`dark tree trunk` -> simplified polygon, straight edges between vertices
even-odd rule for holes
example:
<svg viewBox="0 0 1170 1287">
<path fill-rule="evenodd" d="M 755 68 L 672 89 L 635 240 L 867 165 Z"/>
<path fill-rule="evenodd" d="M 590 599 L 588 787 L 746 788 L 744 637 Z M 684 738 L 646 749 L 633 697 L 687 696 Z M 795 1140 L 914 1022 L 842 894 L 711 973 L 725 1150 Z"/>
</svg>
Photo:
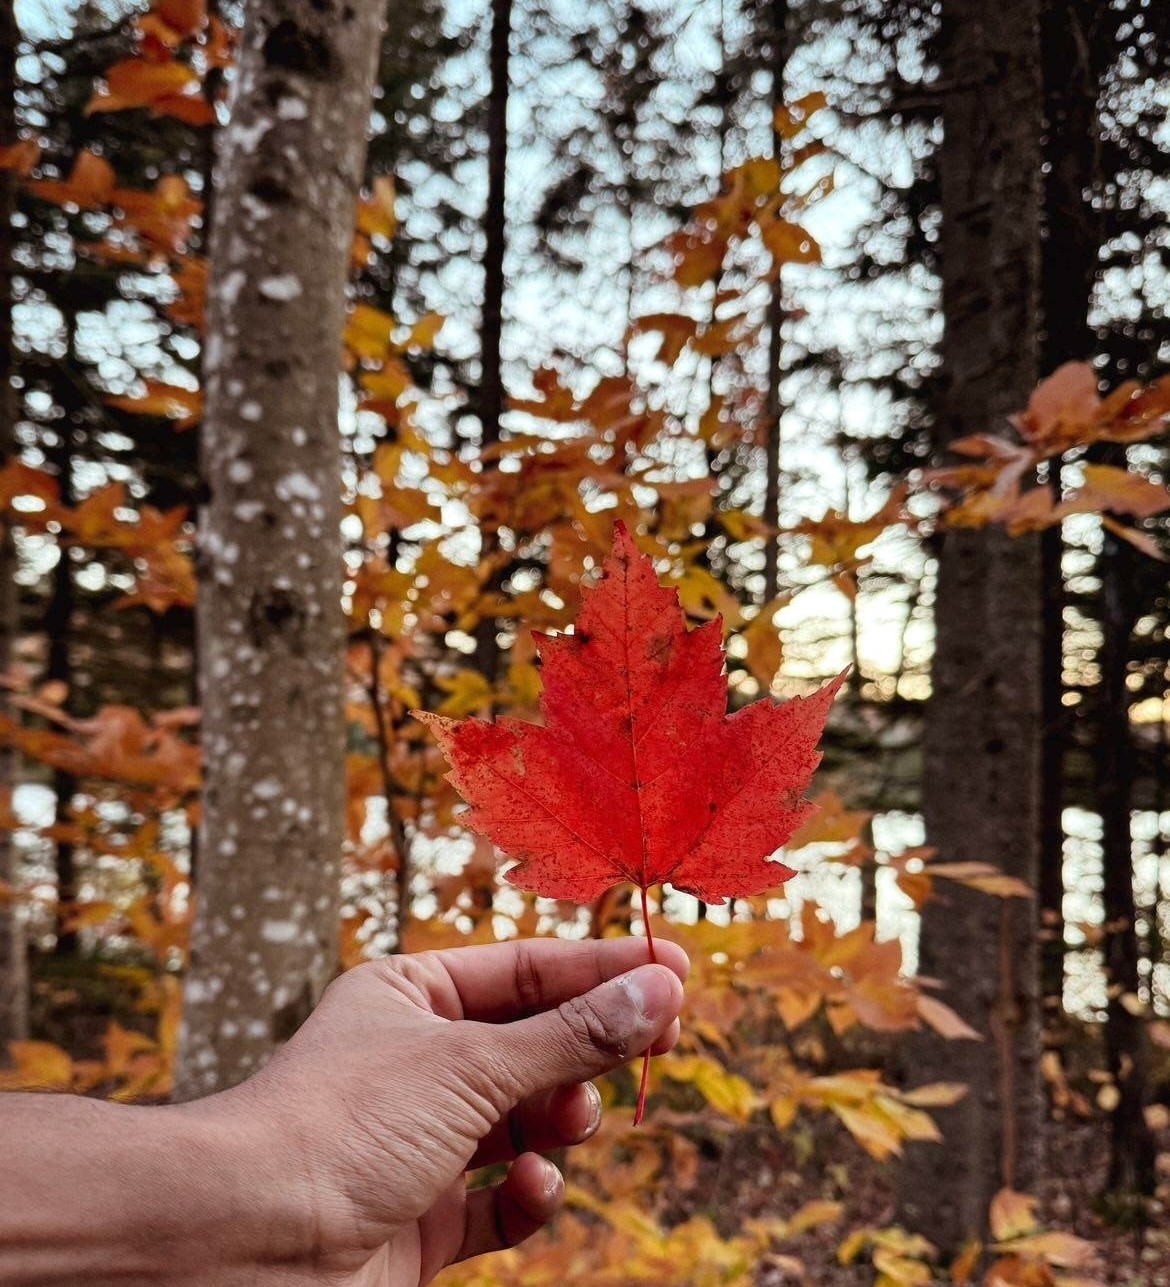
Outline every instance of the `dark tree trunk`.
<svg viewBox="0 0 1170 1287">
<path fill-rule="evenodd" d="M 66 709 L 74 709 L 74 675 L 72 661 L 72 648 L 76 594 L 70 547 L 62 541 L 59 545 L 59 559 L 51 577 L 51 590 L 44 621 L 47 644 L 46 679 L 64 685 Z M 78 877 L 75 846 L 66 836 L 72 820 L 72 801 L 77 789 L 77 780 L 70 774 L 58 769 L 51 775 L 55 803 L 55 821 L 63 836 L 56 843 L 57 914 L 55 956 L 71 959 L 77 955 L 79 943 L 73 920 L 78 894 Z M 73 481 L 74 444 L 73 436 L 78 411 L 74 407 L 55 428 L 60 442 L 47 454 L 55 469 L 62 502 L 67 506 L 73 505 L 76 499 Z M 76 318 L 66 311 L 65 324 L 67 328 L 70 360 L 74 357 L 73 338 L 76 332 Z"/>
<path fill-rule="evenodd" d="M 1156 1147 L 1145 1117 L 1148 1081 L 1144 1023 L 1139 1008 L 1139 962 L 1132 860 L 1131 791 L 1134 774 L 1132 734 L 1126 683 L 1130 640 L 1138 609 L 1134 588 L 1136 553 L 1112 534 L 1105 533 L 1099 564 L 1102 594 L 1101 698 L 1095 742 L 1099 809 L 1102 817 L 1104 942 L 1103 949 L 1107 991 L 1105 1038 L 1108 1068 L 1119 1096 L 1111 1115 L 1111 1150 L 1105 1193 L 1112 1199 L 1154 1194 Z"/>
<path fill-rule="evenodd" d="M 14 381 L 13 306 L 12 285 L 14 226 L 18 179 L 14 171 L 0 171 L 0 468 L 16 455 L 16 425 L 19 414 L 19 400 Z M 15 900 L 0 893 L 0 1064 L 4 1059 L 8 1042 L 27 1037 L 28 991 L 25 933 Z M 19 32 L 12 0 L 0 0 L 0 146 L 10 146 L 17 140 L 16 93 Z M 19 624 L 15 545 L 7 522 L 0 532 L 0 671 L 11 670 Z M 0 830 L 0 885 L 15 893 L 19 885 L 15 849 L 10 832 Z M 16 786 L 15 755 L 9 747 L 0 747 L 0 791 L 11 792 Z"/>
<path fill-rule="evenodd" d="M 944 0 L 939 37 L 945 137 L 939 151 L 943 229 L 944 383 L 936 436 L 941 449 L 961 435 L 998 428 L 1005 414 L 1024 405 L 1037 378 L 1042 107 L 1038 0 Z M 1042 592 L 1039 542 L 992 529 L 944 531 L 939 541 L 935 652 L 924 742 L 923 797 L 927 839 L 947 861 L 991 861 L 1035 887 L 1039 866 Z M 926 908 L 922 923 L 920 969 L 945 983 L 947 1001 L 985 1038 L 981 1043 L 949 1042 L 924 1034 L 907 1044 L 914 1081 L 957 1080 L 971 1087 L 962 1102 L 937 1114 L 945 1146 L 915 1145 L 908 1152 L 899 1182 L 902 1220 L 928 1236 L 946 1256 L 985 1229 L 990 1198 L 1004 1185 L 1026 1190 L 1036 1180 L 1040 1159 L 1039 1019 L 1035 910 L 1032 902 L 995 899 L 964 890 Z"/>
<path fill-rule="evenodd" d="M 1047 375 L 1068 361 L 1086 361 L 1095 353 L 1097 338 L 1088 320 L 1102 240 L 1101 217 L 1093 210 L 1091 195 L 1101 182 L 1097 109 L 1100 78 L 1109 44 L 1100 33 L 1102 0 L 1047 0 L 1043 22 L 1043 63 L 1046 129 L 1044 153 L 1047 170 L 1044 182 L 1045 232 L 1042 266 L 1043 327 L 1042 370 Z M 1063 703 L 1063 540 L 1059 527 L 1042 534 L 1044 595 L 1044 659 L 1040 905 L 1041 927 L 1041 987 L 1045 1012 L 1054 1017 L 1062 1012 L 1065 958 L 1063 851 L 1064 762 L 1067 744 L 1067 719 Z M 1051 489 L 1060 494 L 1060 459 L 1052 461 Z"/>
<path fill-rule="evenodd" d="M 337 968 L 340 854 L 344 830 L 343 623 L 341 611 L 341 497 L 338 385 L 348 266 L 382 22 L 382 0 L 254 0 L 245 6 L 233 112 L 217 167 L 215 222 L 212 235 L 202 457 L 209 499 L 202 513 L 199 643 L 205 773 L 199 885 L 177 1089 L 185 1099 L 234 1084 L 256 1069 L 305 1017 Z"/>
<path fill-rule="evenodd" d="M 1044 602 L 1042 625 L 1043 678 L 1041 713 L 1041 753 L 1040 866 L 1038 889 L 1040 928 L 1040 988 L 1044 1015 L 1049 1021 L 1063 1014 L 1063 1002 L 1066 946 L 1064 912 L 1064 769 L 1067 723 L 1063 702 L 1064 587 L 1062 570 L 1064 543 L 1059 526 L 1041 534 L 1041 553 Z M 1051 489 L 1059 493 L 1059 461 L 1052 462 Z"/>
<path fill-rule="evenodd" d="M 201 157 L 201 183 L 200 196 L 202 204 L 199 237 L 195 249 L 205 258 L 210 255 L 211 229 L 214 218 L 215 196 L 215 167 L 218 132 L 209 125 L 204 131 Z M 198 707 L 200 699 L 200 680 L 198 662 L 198 613 L 191 616 L 188 640 L 192 657 L 190 680 L 190 699 L 192 706 Z M 201 829 L 197 820 L 191 827 L 188 874 L 192 890 L 198 892 Z M 213 67 L 204 76 L 203 97 L 214 110 L 221 91 L 224 72 Z M 199 350 L 197 364 L 199 385 L 204 388 L 206 345 Z M 221 19 L 219 0 L 208 0 L 207 13 L 209 19 Z M 192 431 L 202 439 L 202 424 Z M 196 456 L 201 454 L 197 446 Z"/>
<path fill-rule="evenodd" d="M 506 244 L 506 186 L 508 155 L 507 113 L 510 94 L 510 45 L 512 22 L 512 0 L 493 0 L 490 45 L 490 86 L 487 117 L 488 143 L 488 187 L 483 224 L 484 238 L 484 291 L 481 331 L 481 382 L 479 404 L 481 427 L 481 446 L 491 446 L 499 441 L 504 398 L 502 367 L 502 342 Z"/>
<path fill-rule="evenodd" d="M 1132 735 L 1125 682 L 1132 630 L 1138 609 L 1134 594 L 1134 552 L 1106 532 L 1099 564 L 1102 593 L 1101 697 L 1095 739 L 1098 801 L 1102 816 L 1105 919 L 1105 962 L 1109 993 L 1105 1035 L 1109 1067 L 1120 1097 L 1111 1117 L 1111 1154 L 1107 1190 L 1118 1193 L 1153 1193 L 1155 1147 L 1144 1116 L 1147 1082 L 1143 1024 L 1125 1005 L 1136 1005 L 1139 969 L 1131 837 Z M 1049 0 L 1044 29 L 1045 103 L 1047 116 L 1045 202 L 1047 219 L 1043 277 L 1046 369 L 1093 356 L 1098 339 L 1088 320 L 1105 230 L 1091 198 L 1102 182 L 1097 104 L 1102 76 L 1115 49 L 1120 15 L 1103 0 Z M 1041 901 L 1046 931 L 1059 925 L 1059 937 L 1045 935 L 1042 979 L 1047 1005 L 1054 1009 L 1063 975 L 1063 920 L 1056 917 L 1064 880 L 1058 880 L 1060 781 L 1058 776 L 1064 745 L 1060 682 L 1050 673 L 1060 662 L 1062 591 L 1059 531 L 1045 534 L 1046 629 L 1045 780 L 1046 799 Z M 1112 463 L 1125 466 L 1124 449 L 1107 450 Z"/>
<path fill-rule="evenodd" d="M 503 312 L 507 239 L 506 204 L 508 153 L 508 105 L 510 97 L 510 48 L 512 25 L 512 0 L 492 0 L 489 62 L 490 82 L 487 117 L 487 150 L 488 187 L 483 220 L 484 243 L 484 290 L 481 326 L 481 374 L 479 396 L 480 448 L 492 447 L 500 441 L 504 399 L 502 360 Z M 476 630 L 476 668 L 490 680 L 496 679 L 500 665 L 497 620 L 489 616 L 481 620 Z M 498 525 L 496 516 L 480 515 L 481 558 L 486 564 L 498 550 Z M 488 577 L 483 588 L 488 595 L 498 592 L 501 579 L 496 575 Z M 482 461 L 485 473 L 498 467 L 494 460 Z"/>
<path fill-rule="evenodd" d="M 777 265 L 769 299 L 768 322 L 769 341 L 764 433 L 765 473 L 764 521 L 776 529 L 780 526 L 781 428 L 783 411 L 781 389 L 784 374 L 782 362 L 783 339 L 782 328 L 784 313 L 781 276 Z M 772 68 L 772 106 L 774 114 L 785 103 L 785 74 L 789 53 L 789 0 L 772 0 L 769 7 Z M 764 555 L 764 603 L 771 603 L 778 594 L 778 540 L 770 535 L 765 538 Z M 783 136 L 773 128 L 773 155 L 779 159 L 784 143 Z"/>
</svg>

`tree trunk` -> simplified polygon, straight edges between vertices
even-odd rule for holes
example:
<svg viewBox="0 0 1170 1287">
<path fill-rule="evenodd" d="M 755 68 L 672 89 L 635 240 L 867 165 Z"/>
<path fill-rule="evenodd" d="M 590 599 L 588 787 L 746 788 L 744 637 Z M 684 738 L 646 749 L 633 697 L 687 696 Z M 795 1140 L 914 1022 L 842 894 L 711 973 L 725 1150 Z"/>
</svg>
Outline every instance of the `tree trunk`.
<svg viewBox="0 0 1170 1287">
<path fill-rule="evenodd" d="M 1131 835 L 1132 738 L 1126 680 L 1131 635 L 1138 608 L 1134 600 L 1134 554 L 1107 532 L 1098 564 L 1102 589 L 1101 699 L 1094 738 L 1098 801 L 1103 823 L 1105 958 L 1108 994 L 1105 1034 L 1108 1064 L 1120 1096 L 1111 1116 L 1111 1155 L 1106 1190 L 1114 1194 L 1153 1194 L 1155 1146 L 1143 1113 L 1148 1090 L 1143 1022 L 1126 1008 L 1138 995 L 1139 967 Z M 1098 338 L 1088 321 L 1105 230 L 1090 197 L 1102 182 L 1097 104 L 1101 79 L 1116 44 L 1119 15 L 1101 0 L 1050 0 L 1044 27 L 1045 102 L 1047 119 L 1045 201 L 1047 220 L 1043 275 L 1046 369 L 1093 356 Z M 1046 677 L 1045 728 L 1046 788 L 1056 799 L 1047 805 L 1041 898 L 1046 930 L 1059 924 L 1059 939 L 1046 936 L 1042 981 L 1048 1007 L 1063 972 L 1063 919 L 1055 919 L 1057 888 L 1053 867 L 1059 815 L 1059 782 L 1048 779 L 1060 764 L 1064 742 L 1059 680 Z M 1059 532 L 1046 533 L 1046 668 L 1060 665 L 1062 589 Z M 1098 454 L 1124 468 L 1124 448 L 1112 448 Z"/>
<path fill-rule="evenodd" d="M 1038 376 L 1039 230 L 1042 116 L 1038 0 L 943 0 L 940 45 L 944 138 L 939 154 L 943 227 L 944 384 L 936 431 L 940 449 L 962 435 L 999 428 L 1005 413 L 1023 406 Z M 1034 887 L 1038 878 L 1042 593 L 1039 542 L 992 529 L 944 531 L 939 544 L 935 650 L 924 740 L 923 799 L 927 838 L 945 861 L 990 861 Z M 913 1145 L 899 1179 L 903 1223 L 924 1233 L 947 1255 L 985 1229 L 990 1199 L 1001 1186 L 1028 1189 L 1039 1170 L 1041 1111 L 1035 908 L 1031 902 L 995 899 L 961 889 L 924 910 L 919 968 L 944 983 L 946 1000 L 985 1038 L 981 1043 L 950 1042 L 925 1034 L 909 1042 L 908 1060 L 916 1082 L 959 1080 L 971 1088 L 960 1104 L 937 1115 L 946 1145 Z"/>
<path fill-rule="evenodd" d="M 56 843 L 57 902 L 55 956 L 64 959 L 76 957 L 79 944 L 77 932 L 72 926 L 78 892 L 75 846 L 67 836 L 72 820 L 72 801 L 77 789 L 76 777 L 57 768 L 52 775 L 56 826 L 63 831 Z M 72 648 L 75 590 L 70 547 L 62 541 L 59 545 L 59 560 L 52 573 L 51 590 L 44 621 L 47 644 L 46 679 L 65 686 L 67 710 L 74 711 Z M 62 504 L 72 506 L 76 500 L 73 482 L 74 443 L 72 438 L 76 421 L 76 413 L 64 415 L 56 429 L 60 442 L 49 454 L 55 467 Z M 76 318 L 67 314 L 65 319 L 71 361 L 74 356 L 73 340 L 76 333 Z"/>
<path fill-rule="evenodd" d="M 1042 259 L 1043 338 L 1042 370 L 1047 375 L 1066 362 L 1089 360 L 1096 349 L 1097 337 L 1088 320 L 1103 235 L 1100 216 L 1094 212 L 1089 194 L 1101 183 L 1097 102 L 1103 65 L 1112 47 L 1100 34 L 1102 0 L 1047 0 L 1043 21 L 1043 66 L 1046 127 L 1044 155 L 1047 168 L 1044 183 L 1045 234 Z M 1067 718 L 1063 703 L 1063 538 L 1058 527 L 1041 536 L 1044 590 L 1044 670 L 1042 756 L 1041 870 L 1038 890 L 1041 921 L 1041 988 L 1046 1015 L 1058 1016 L 1063 1008 L 1065 942 L 1063 908 L 1063 772 L 1067 741 Z M 1050 487 L 1060 493 L 1060 461 L 1055 459 Z"/>
<path fill-rule="evenodd" d="M 489 61 L 490 83 L 487 116 L 488 147 L 487 151 L 488 187 L 483 221 L 484 243 L 484 290 L 481 326 L 481 372 L 479 396 L 480 449 L 494 446 L 500 440 L 504 398 L 502 362 L 503 313 L 506 245 L 506 187 L 508 159 L 508 106 L 510 95 L 510 47 L 512 24 L 512 0 L 492 0 Z M 490 681 L 494 681 L 500 669 L 497 620 L 491 616 L 481 619 L 476 630 L 476 668 Z M 495 516 L 480 516 L 481 560 L 490 561 L 498 547 L 498 524 Z M 484 593 L 493 594 L 501 588 L 498 574 L 484 582 Z M 485 474 L 499 467 L 495 459 L 481 462 Z"/>
<path fill-rule="evenodd" d="M 1063 700 L 1063 651 L 1064 631 L 1063 534 L 1058 526 L 1041 533 L 1042 580 L 1044 597 L 1042 625 L 1043 676 L 1041 710 L 1041 749 L 1040 868 L 1037 887 L 1040 924 L 1039 956 L 1040 988 L 1043 1017 L 1050 1022 L 1063 1013 L 1066 942 L 1064 914 L 1064 766 L 1067 738 L 1067 723 Z M 1053 460 L 1049 485 L 1055 494 L 1060 492 L 1060 462 Z"/>
<path fill-rule="evenodd" d="M 507 111 L 510 94 L 510 45 L 512 21 L 512 0 L 493 0 L 490 45 L 490 86 L 487 117 L 488 141 L 488 188 L 484 217 L 484 292 L 481 331 L 481 381 L 479 407 L 481 426 L 481 447 L 499 442 L 504 398 L 502 368 L 502 338 L 506 243 L 506 186 L 508 151 Z"/>
<path fill-rule="evenodd" d="M 14 226 L 18 179 L 13 170 L 0 172 L 0 468 L 16 455 L 16 425 L 19 414 L 19 399 L 14 383 L 13 304 L 12 289 Z M 8 1042 L 27 1037 L 28 993 L 26 946 L 23 922 L 14 899 L 0 891 L 0 1064 L 4 1061 Z M 16 102 L 16 66 L 19 32 L 12 0 L 0 0 L 0 146 L 11 146 L 17 139 Z M 0 532 L 0 672 L 11 670 L 19 624 L 15 545 L 7 522 Z M 0 831 L 0 885 L 15 893 L 19 887 L 16 852 L 10 831 Z M 0 747 L 0 791 L 9 796 L 16 786 L 15 755 L 10 747 Z"/>
<path fill-rule="evenodd" d="M 187 1098 L 236 1083 L 253 1071 L 303 1020 L 336 969 L 344 789 L 338 374 L 347 274 L 382 19 L 382 0 L 254 0 L 246 6 L 232 116 L 218 166 L 212 243 L 202 456 L 209 498 L 201 516 L 201 585 L 198 629 L 205 769 L 199 891 L 185 1004 L 178 1094 Z"/>
<path fill-rule="evenodd" d="M 1098 805 L 1102 818 L 1104 961 L 1107 990 L 1105 1037 L 1107 1062 L 1118 1096 L 1111 1114 L 1110 1164 L 1104 1192 L 1111 1200 L 1154 1194 L 1156 1147 L 1145 1116 L 1148 1080 L 1144 1022 L 1138 1007 L 1139 965 L 1133 873 L 1131 819 L 1131 787 L 1134 775 L 1132 733 L 1126 684 L 1129 647 L 1137 610 L 1134 592 L 1134 552 L 1110 533 L 1105 533 L 1099 566 L 1102 589 L 1101 697 L 1095 741 Z"/>
<path fill-rule="evenodd" d="M 768 320 L 769 341 L 764 434 L 765 462 L 765 493 L 763 514 L 764 522 L 778 529 L 780 524 L 781 435 L 782 413 L 781 385 L 783 378 L 782 352 L 783 294 L 780 272 L 777 265 L 769 299 Z M 772 0 L 769 7 L 772 66 L 772 108 L 774 113 L 783 106 L 785 97 L 785 73 L 789 50 L 788 26 L 790 0 Z M 764 581 L 763 599 L 766 604 L 774 600 L 778 592 L 778 539 L 773 535 L 765 536 L 763 577 Z M 781 132 L 773 128 L 773 155 L 779 158 L 784 142 Z"/>
</svg>

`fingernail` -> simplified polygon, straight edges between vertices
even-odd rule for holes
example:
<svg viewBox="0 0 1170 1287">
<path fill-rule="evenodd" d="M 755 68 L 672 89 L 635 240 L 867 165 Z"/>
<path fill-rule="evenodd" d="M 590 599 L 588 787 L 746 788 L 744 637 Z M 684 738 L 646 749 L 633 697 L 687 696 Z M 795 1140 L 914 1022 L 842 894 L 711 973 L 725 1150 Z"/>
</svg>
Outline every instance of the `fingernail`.
<svg viewBox="0 0 1170 1287">
<path fill-rule="evenodd" d="M 641 1019 L 649 1024 L 655 1024 L 665 1018 L 668 1012 L 674 1008 L 674 990 L 679 986 L 675 977 L 662 967 L 655 965 L 645 965 L 619 977 L 616 982 L 629 998 Z"/>
<path fill-rule="evenodd" d="M 545 1199 L 551 1201 L 558 1198 L 563 1185 L 563 1178 L 559 1169 L 546 1159 L 542 1159 L 543 1163 L 542 1187 Z"/>
<path fill-rule="evenodd" d="M 585 1083 L 585 1090 L 589 1107 L 589 1114 L 585 1131 L 586 1137 L 592 1136 L 598 1130 L 601 1123 L 603 1108 L 600 1094 L 596 1086 L 592 1083 Z"/>
</svg>

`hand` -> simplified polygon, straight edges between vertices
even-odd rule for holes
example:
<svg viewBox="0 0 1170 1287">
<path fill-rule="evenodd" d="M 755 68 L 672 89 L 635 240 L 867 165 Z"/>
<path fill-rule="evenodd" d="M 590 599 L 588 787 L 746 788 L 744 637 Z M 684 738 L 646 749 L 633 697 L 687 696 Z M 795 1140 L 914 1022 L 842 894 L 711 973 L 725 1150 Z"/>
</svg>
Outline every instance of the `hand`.
<svg viewBox="0 0 1170 1287">
<path fill-rule="evenodd" d="M 585 1140 L 600 1124 L 600 1100 L 588 1080 L 649 1049 L 660 1054 L 676 1041 L 687 960 L 680 948 L 662 942 L 657 966 L 645 965 L 646 944 L 638 939 L 594 942 L 530 941 L 390 958 L 358 967 L 335 982 L 302 1029 L 259 1075 L 235 1090 L 203 1102 L 270 1149 L 268 1182 L 285 1184 L 289 1213 L 265 1246 L 255 1246 L 249 1284 L 337 1283 L 352 1287 L 416 1287 L 455 1261 L 519 1243 L 549 1221 L 564 1197 L 561 1175 L 539 1152 Z M 464 1172 L 501 1161 L 513 1163 L 501 1184 L 468 1193 Z"/>
</svg>

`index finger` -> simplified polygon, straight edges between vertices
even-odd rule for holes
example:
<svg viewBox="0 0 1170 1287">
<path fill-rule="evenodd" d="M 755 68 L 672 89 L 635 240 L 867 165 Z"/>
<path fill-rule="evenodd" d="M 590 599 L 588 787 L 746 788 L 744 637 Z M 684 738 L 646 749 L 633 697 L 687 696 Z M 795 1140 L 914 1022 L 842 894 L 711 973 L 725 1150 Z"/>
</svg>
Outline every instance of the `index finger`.
<svg viewBox="0 0 1170 1287">
<path fill-rule="evenodd" d="M 502 1023 L 549 1010 L 649 961 L 647 940 L 628 937 L 599 940 L 532 939 L 435 951 L 392 960 L 392 966 L 406 969 L 415 983 L 425 989 L 434 1012 L 448 1018 Z M 685 952 L 674 943 L 655 940 L 657 961 L 685 980 L 690 966 Z"/>
</svg>

